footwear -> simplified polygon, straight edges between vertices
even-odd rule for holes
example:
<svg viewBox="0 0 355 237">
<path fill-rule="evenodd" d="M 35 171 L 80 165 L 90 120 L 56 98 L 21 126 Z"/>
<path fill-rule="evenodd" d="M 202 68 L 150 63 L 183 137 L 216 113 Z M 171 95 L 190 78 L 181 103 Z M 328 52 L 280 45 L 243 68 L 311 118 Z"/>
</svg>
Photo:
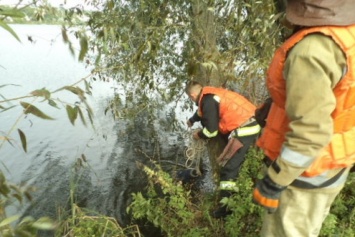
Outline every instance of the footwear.
<svg viewBox="0 0 355 237">
<path fill-rule="evenodd" d="M 197 170 L 193 169 L 184 169 L 186 170 L 181 170 L 177 172 L 176 177 L 176 179 L 182 182 L 183 183 L 189 183 L 193 182 L 196 178 L 200 176 L 197 172 Z"/>
<path fill-rule="evenodd" d="M 222 206 L 212 212 L 211 215 L 214 218 L 219 219 L 224 218 L 233 213 L 232 212 L 232 211 L 227 209 L 227 207 L 226 206 Z"/>
</svg>

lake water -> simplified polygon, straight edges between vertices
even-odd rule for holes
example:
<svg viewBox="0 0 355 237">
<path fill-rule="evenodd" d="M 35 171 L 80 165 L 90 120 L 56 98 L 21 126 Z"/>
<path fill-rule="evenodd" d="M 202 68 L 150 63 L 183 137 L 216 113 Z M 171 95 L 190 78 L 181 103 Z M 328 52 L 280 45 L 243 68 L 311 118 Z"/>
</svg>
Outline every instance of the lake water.
<svg viewBox="0 0 355 237">
<path fill-rule="evenodd" d="M 132 121 L 114 121 L 110 115 L 104 115 L 105 108 L 114 91 L 118 86 L 113 82 L 92 81 L 93 95 L 87 97 L 94 113 L 94 129 L 84 126 L 78 118 L 74 127 L 69 121 L 65 109 L 59 101 L 60 109 L 52 107 L 40 99 L 27 98 L 0 103 L 5 107 L 15 106 L 14 108 L 1 112 L 0 135 L 11 138 L 11 143 L 0 139 L 0 168 L 10 182 L 34 187 L 33 201 L 23 206 L 10 207 L 9 212 L 18 212 L 35 217 L 48 216 L 56 219 L 59 207 L 68 207 L 70 189 L 75 189 L 75 201 L 78 205 L 115 218 L 123 225 L 129 222 L 125 211 L 131 197 L 131 193 L 141 191 L 146 177 L 142 170 L 137 169 L 136 162 L 146 162 L 155 155 L 160 161 L 165 159 L 173 163 L 182 157 L 184 152 L 185 137 L 180 134 L 160 129 L 158 124 L 151 125 L 143 114 Z M 60 32 L 60 26 L 36 25 L 11 25 L 21 39 L 21 43 L 4 30 L 0 28 L 0 101 L 16 98 L 28 95 L 34 90 L 43 88 L 52 91 L 67 85 L 71 85 L 90 74 L 90 69 L 70 54 L 68 46 L 63 43 Z M 46 120 L 40 119 L 31 114 L 24 116 L 20 100 L 33 104 L 55 120 Z M 53 99 L 74 103 L 76 97 L 68 91 L 52 94 Z M 80 172 L 73 172 L 74 165 L 82 153 L 86 156 L 86 162 Z M 26 134 L 28 153 L 23 151 L 17 129 L 21 129 Z M 180 120 L 184 123 L 190 114 L 177 111 Z M 163 117 L 167 117 L 163 108 L 159 113 Z M 84 83 L 77 85 L 84 89 Z M 29 36 L 33 42 L 28 41 Z"/>
<path fill-rule="evenodd" d="M 106 147 L 113 144 L 115 135 L 112 128 L 114 124 L 111 118 L 103 116 L 103 110 L 106 102 L 112 92 L 112 84 L 97 81 L 93 83 L 94 93 L 88 100 L 94 111 L 96 117 L 95 122 L 96 131 L 83 125 L 79 119 L 73 127 L 66 114 L 65 106 L 58 109 L 52 107 L 38 99 L 24 99 L 1 104 L 7 107 L 17 105 L 12 109 L 1 113 L 0 131 L 2 136 L 10 136 L 12 144 L 2 141 L 0 149 L 1 161 L 8 171 L 7 176 L 10 180 L 17 182 L 30 179 L 34 177 L 23 177 L 24 173 L 39 157 L 49 151 L 59 157 L 72 157 L 62 162 L 70 163 L 84 152 L 93 166 L 100 166 L 101 162 L 97 158 Z M 62 42 L 59 26 L 35 25 L 28 26 L 24 25 L 12 25 L 13 29 L 21 38 L 21 43 L 4 30 L 0 30 L 0 86 L 8 85 L 0 89 L 1 99 L 10 99 L 28 95 L 33 90 L 44 88 L 50 91 L 72 84 L 89 75 L 91 71 L 83 63 L 79 63 L 75 57 L 69 53 L 68 46 Z M 23 110 L 18 101 L 32 103 L 48 115 L 56 119 L 53 121 L 40 119 L 32 115 L 23 116 Z M 58 98 L 64 101 L 75 102 L 76 97 L 69 92 L 61 92 L 51 95 L 54 99 Z M 28 153 L 24 152 L 16 129 L 10 130 L 14 126 L 20 129 L 26 134 L 28 146 Z M 84 83 L 77 85 L 84 89 Z M 32 42 L 28 41 L 28 37 L 32 38 Z"/>
<path fill-rule="evenodd" d="M 125 148 L 125 156 L 131 153 L 127 149 L 127 138 L 123 135 L 118 142 L 118 134 L 124 134 L 124 123 L 117 124 L 110 115 L 104 116 L 104 109 L 113 94 L 114 83 L 96 81 L 91 83 L 94 89 L 92 96 L 87 96 L 90 105 L 94 113 L 94 129 L 89 126 L 85 127 L 78 118 L 74 127 L 70 122 L 67 116 L 65 108 L 57 101 L 60 109 L 52 107 L 40 99 L 23 99 L 0 103 L 5 107 L 16 106 L 11 109 L 0 113 L 0 136 L 8 136 L 11 140 L 11 144 L 0 139 L 0 167 L 10 182 L 35 188 L 33 195 L 33 202 L 9 208 L 8 213 L 21 212 L 35 217 L 48 216 L 55 218 L 59 207 L 66 207 L 68 203 L 69 193 L 75 183 L 76 201 L 83 206 L 117 218 L 121 223 L 125 222 L 124 217 L 125 199 L 129 192 L 126 185 L 132 185 L 131 178 L 135 169 L 132 154 L 131 159 L 121 160 L 122 154 Z M 43 88 L 52 91 L 67 85 L 71 85 L 90 74 L 90 69 L 71 55 L 67 47 L 62 40 L 59 26 L 35 25 L 11 25 L 21 39 L 21 43 L 4 30 L 0 29 L 0 101 L 29 95 L 31 91 Z M 55 120 L 46 120 L 40 119 L 31 114 L 24 116 L 20 100 L 33 104 Z M 73 166 L 83 153 L 86 157 L 85 170 L 80 174 L 80 178 L 73 178 Z M 66 91 L 52 94 L 52 98 L 67 102 L 74 103 L 77 97 Z M 27 137 L 27 153 L 23 151 L 17 129 L 21 129 Z M 76 85 L 84 89 L 84 83 Z M 30 35 L 32 42 L 27 40 Z M 118 183 L 124 183 L 117 188 Z"/>
</svg>

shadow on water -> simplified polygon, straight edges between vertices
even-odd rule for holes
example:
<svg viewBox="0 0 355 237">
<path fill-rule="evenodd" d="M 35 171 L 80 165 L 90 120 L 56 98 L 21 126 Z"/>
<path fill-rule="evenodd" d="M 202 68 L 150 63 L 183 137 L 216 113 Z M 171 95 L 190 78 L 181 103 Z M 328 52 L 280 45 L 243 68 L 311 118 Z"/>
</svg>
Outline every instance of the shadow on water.
<svg viewBox="0 0 355 237">
<path fill-rule="evenodd" d="M 74 201 L 78 206 L 100 214 L 115 218 L 123 228 L 133 223 L 131 218 L 125 210 L 131 201 L 132 193 L 144 192 L 147 184 L 147 176 L 137 165 L 137 161 L 152 168 L 152 161 L 172 161 L 164 165 L 164 170 L 172 174 L 181 167 L 173 164 L 183 163 L 185 146 L 183 137 L 174 133 L 165 132 L 157 126 L 148 123 L 146 117 L 142 116 L 132 122 L 119 122 L 112 128 L 119 132 L 111 149 L 97 158 L 104 163 L 101 170 L 95 170 L 95 167 L 90 166 L 90 162 L 78 166 L 78 160 L 69 166 L 63 161 L 68 159 L 61 157 L 50 151 L 45 152 L 45 160 L 39 159 L 34 161 L 23 176 L 27 184 L 37 188 L 37 191 L 33 193 L 33 201 L 24 208 L 23 216 L 31 216 L 36 218 L 47 216 L 56 219 L 64 213 L 70 214 L 71 203 L 70 190 L 74 191 Z M 150 224 L 143 221 L 138 223 L 140 230 L 145 237 L 157 237 L 162 236 L 159 231 Z M 54 236 L 53 232 L 41 232 L 41 236 Z M 43 151 L 39 152 L 43 157 Z"/>
</svg>

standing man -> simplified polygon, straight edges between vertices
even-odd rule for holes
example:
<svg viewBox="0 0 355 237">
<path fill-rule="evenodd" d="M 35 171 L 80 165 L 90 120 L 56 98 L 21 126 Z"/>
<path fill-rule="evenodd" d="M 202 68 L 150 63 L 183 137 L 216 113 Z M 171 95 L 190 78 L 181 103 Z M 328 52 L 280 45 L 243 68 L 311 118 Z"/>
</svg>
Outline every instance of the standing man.
<svg viewBox="0 0 355 237">
<path fill-rule="evenodd" d="M 253 193 L 253 201 L 266 208 L 267 212 L 264 218 L 261 236 L 266 237 L 313 237 L 318 236 L 323 222 L 329 212 L 332 203 L 343 187 L 350 169 L 355 161 L 355 13 L 355 2 L 351 0 L 288 0 L 286 6 L 286 18 L 295 28 L 294 34 L 276 51 L 267 73 L 267 86 L 273 101 L 262 136 L 257 142 L 258 146 L 263 149 L 266 156 L 265 162 L 269 165 L 265 177 L 257 183 Z"/>
<path fill-rule="evenodd" d="M 261 128 L 253 118 L 256 107 L 244 97 L 235 92 L 221 88 L 204 86 L 194 81 L 190 81 L 186 88 L 186 92 L 189 97 L 199 107 L 196 112 L 186 123 L 190 127 L 196 122 L 201 122 L 203 129 L 193 134 L 194 139 L 209 139 L 215 137 L 220 134 L 225 143 L 228 148 L 228 151 L 225 150 L 221 156 L 217 158 L 217 162 L 221 165 L 219 181 L 220 198 L 229 197 L 236 188 L 236 179 L 249 147 L 254 143 Z M 212 217 L 219 218 L 225 217 L 232 212 L 224 206 L 222 206 L 212 213 Z"/>
</svg>

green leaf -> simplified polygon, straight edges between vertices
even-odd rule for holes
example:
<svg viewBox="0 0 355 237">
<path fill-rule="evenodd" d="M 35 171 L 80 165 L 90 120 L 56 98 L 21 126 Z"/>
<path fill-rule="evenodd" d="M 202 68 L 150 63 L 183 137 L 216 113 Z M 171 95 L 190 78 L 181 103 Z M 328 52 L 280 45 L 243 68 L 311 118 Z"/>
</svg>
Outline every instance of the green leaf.
<svg viewBox="0 0 355 237">
<path fill-rule="evenodd" d="M 22 146 L 25 152 L 27 153 L 27 143 L 25 134 L 21 131 L 23 130 L 18 129 L 18 131 L 21 141 Z"/>
<path fill-rule="evenodd" d="M 89 83 L 85 80 L 84 79 L 86 93 L 90 95 L 93 94 L 91 92 L 92 86 L 89 84 L 91 83 Z"/>
<path fill-rule="evenodd" d="M 62 27 L 61 31 L 63 40 L 66 44 L 67 42 L 68 44 L 69 40 L 67 33 L 67 29 L 66 31 L 65 27 Z"/>
<path fill-rule="evenodd" d="M 73 126 L 74 124 L 75 126 L 75 120 L 77 119 L 78 111 L 77 107 L 74 107 L 74 108 L 69 105 L 68 106 L 67 104 L 66 109 L 68 116 L 69 119 Z"/>
<path fill-rule="evenodd" d="M 20 225 L 22 224 L 33 223 L 34 222 L 34 218 L 30 216 L 26 216 L 21 220 Z"/>
<path fill-rule="evenodd" d="M 20 42 L 21 42 L 20 38 L 18 36 L 12 28 L 7 24 L 1 20 L 0 21 L 0 27 L 4 28 L 4 29 L 10 33 Z"/>
<path fill-rule="evenodd" d="M 22 203 L 22 196 L 18 193 L 13 193 L 12 196 L 18 200 L 18 202 Z"/>
<path fill-rule="evenodd" d="M 80 108 L 78 107 L 77 107 L 80 118 L 82 122 L 85 127 L 87 126 L 85 118 Z"/>
<path fill-rule="evenodd" d="M 20 102 L 21 106 L 25 109 L 24 112 L 25 114 L 29 114 L 29 113 L 34 115 L 40 118 L 49 120 L 53 120 L 55 119 L 45 114 L 40 110 L 36 107 L 31 104 L 24 102 Z"/>
<path fill-rule="evenodd" d="M 39 219 L 32 224 L 33 227 L 37 229 L 46 230 L 50 230 L 55 229 L 55 225 L 52 220 L 48 219 L 50 218 L 43 217 Z"/>
<path fill-rule="evenodd" d="M 89 108 L 87 108 L 87 112 L 91 125 L 94 126 L 93 119 L 92 114 L 93 116 L 91 109 Z"/>
<path fill-rule="evenodd" d="M 21 18 L 25 17 L 25 14 L 21 11 L 17 9 L 12 8 L 10 9 L 1 9 L 0 11 L 0 15 L 5 16 L 13 17 L 17 18 Z"/>
<path fill-rule="evenodd" d="M 43 97 L 48 100 L 50 98 L 51 94 L 49 91 L 44 88 L 43 89 L 32 91 L 30 94 L 34 95 L 32 96 Z"/>
<path fill-rule="evenodd" d="M 5 219 L 0 222 L 0 227 L 2 227 L 8 225 L 13 222 L 19 219 L 20 217 L 19 215 L 15 215 L 10 217 L 9 217 Z"/>
<path fill-rule="evenodd" d="M 79 87 L 67 86 L 63 86 L 65 87 L 61 88 L 69 91 L 79 96 L 80 99 L 83 100 L 85 99 L 84 95 L 84 91 L 80 88 Z"/>
<path fill-rule="evenodd" d="M 68 42 L 68 44 L 69 50 L 73 57 L 74 55 L 75 57 L 75 51 L 73 46 L 71 42 Z"/>
<path fill-rule="evenodd" d="M 107 2 L 107 7 L 110 11 L 111 10 L 115 7 L 115 5 L 114 1 L 110 0 Z"/>
<path fill-rule="evenodd" d="M 80 38 L 80 48 L 79 59 L 77 60 L 82 61 L 83 61 L 83 60 L 85 56 L 88 51 L 88 41 L 86 37 L 87 36 L 84 36 Z"/>
<path fill-rule="evenodd" d="M 59 108 L 54 100 L 50 99 L 49 98 L 48 103 L 49 105 L 58 109 L 59 109 Z"/>
</svg>

